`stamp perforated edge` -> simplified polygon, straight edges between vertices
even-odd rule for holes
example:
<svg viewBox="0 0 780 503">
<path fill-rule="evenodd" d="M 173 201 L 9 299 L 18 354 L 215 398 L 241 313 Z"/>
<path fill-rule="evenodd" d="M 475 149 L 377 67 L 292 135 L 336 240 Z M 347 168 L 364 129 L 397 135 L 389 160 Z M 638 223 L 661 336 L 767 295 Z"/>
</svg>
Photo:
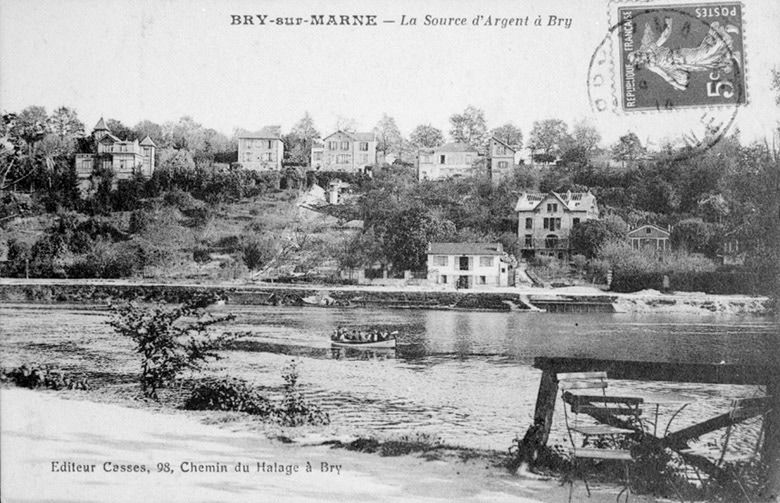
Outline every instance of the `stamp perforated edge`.
<svg viewBox="0 0 780 503">
<path fill-rule="evenodd" d="M 635 116 L 641 114 L 647 114 L 656 115 L 662 113 L 671 113 L 682 110 L 702 110 L 712 112 L 722 112 L 730 108 L 738 109 L 750 103 L 749 85 L 748 42 L 747 30 L 748 20 L 746 13 L 745 2 L 737 0 L 729 0 L 730 3 L 739 3 L 741 8 L 742 48 L 742 58 L 744 78 L 743 91 L 745 95 L 745 102 L 738 104 L 708 104 L 686 105 L 676 106 L 670 109 L 653 109 L 649 108 L 626 110 L 622 105 L 622 82 L 618 82 L 616 66 L 616 52 L 613 39 L 617 36 L 612 31 L 617 24 L 617 13 L 619 7 L 631 6 L 666 7 L 664 8 L 687 7 L 696 5 L 709 6 L 719 6 L 720 2 L 678 0 L 668 3 L 658 0 L 608 0 L 606 8 L 607 13 L 608 29 L 607 43 L 609 48 L 608 52 L 609 58 L 608 63 L 612 93 L 612 102 L 617 104 L 611 112 L 626 116 Z"/>
</svg>

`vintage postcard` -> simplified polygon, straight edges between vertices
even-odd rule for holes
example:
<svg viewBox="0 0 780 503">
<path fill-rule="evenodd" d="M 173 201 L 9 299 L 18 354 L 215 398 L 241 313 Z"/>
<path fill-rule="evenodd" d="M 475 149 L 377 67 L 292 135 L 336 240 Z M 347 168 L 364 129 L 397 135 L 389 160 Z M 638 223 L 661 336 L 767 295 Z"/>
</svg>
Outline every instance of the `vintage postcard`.
<svg viewBox="0 0 780 503">
<path fill-rule="evenodd" d="M 0 502 L 169 502 L 462 501 L 466 502 L 655 501 L 777 502 L 780 494 L 780 159 L 780 3 L 775 0 L 425 0 L 299 0 L 0 0 Z"/>
</svg>

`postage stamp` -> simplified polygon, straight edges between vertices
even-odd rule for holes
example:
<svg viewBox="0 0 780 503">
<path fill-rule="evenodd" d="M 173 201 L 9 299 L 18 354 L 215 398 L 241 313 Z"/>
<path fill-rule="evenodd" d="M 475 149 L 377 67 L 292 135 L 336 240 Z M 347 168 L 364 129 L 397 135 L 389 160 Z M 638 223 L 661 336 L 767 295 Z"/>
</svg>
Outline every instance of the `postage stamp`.
<svg viewBox="0 0 780 503">
<path fill-rule="evenodd" d="M 616 25 L 619 53 L 620 93 L 618 97 L 622 111 L 667 110 L 692 107 L 737 106 L 747 103 L 744 54 L 742 5 L 737 2 L 723 2 L 665 6 L 642 4 L 619 7 L 617 11 L 618 21 Z"/>
</svg>

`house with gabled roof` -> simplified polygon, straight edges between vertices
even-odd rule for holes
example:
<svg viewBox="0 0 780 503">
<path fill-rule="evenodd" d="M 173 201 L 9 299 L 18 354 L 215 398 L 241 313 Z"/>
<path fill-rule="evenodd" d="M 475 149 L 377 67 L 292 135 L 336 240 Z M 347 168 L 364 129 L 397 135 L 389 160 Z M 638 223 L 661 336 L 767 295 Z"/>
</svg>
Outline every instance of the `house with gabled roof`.
<svg viewBox="0 0 780 503">
<path fill-rule="evenodd" d="M 496 184 L 510 176 L 515 165 L 515 157 L 517 149 L 511 146 L 505 142 L 493 136 L 488 140 L 487 155 L 487 165 L 489 177 L 494 184 Z"/>
<path fill-rule="evenodd" d="M 505 252 L 501 243 L 467 243 L 433 242 L 428 244 L 427 257 L 427 277 L 430 282 L 450 288 L 470 288 L 512 286 L 514 278 L 514 259 Z"/>
<path fill-rule="evenodd" d="M 238 161 L 244 169 L 256 171 L 280 171 L 282 167 L 282 163 L 284 154 L 284 144 L 281 137 L 281 126 L 267 126 L 256 132 L 241 132 L 238 136 Z"/>
<path fill-rule="evenodd" d="M 471 176 L 477 171 L 475 164 L 480 158 L 479 150 L 463 142 L 451 142 L 435 148 L 419 149 L 417 157 L 417 166 L 418 180 L 437 180 L 458 177 Z"/>
<path fill-rule="evenodd" d="M 91 187 L 91 178 L 95 169 L 111 171 L 115 180 L 127 180 L 139 175 L 150 178 L 155 170 L 155 158 L 156 144 L 148 135 L 140 141 L 136 140 L 121 140 L 110 131 L 102 116 L 92 131 L 94 147 L 92 152 L 75 153 L 75 167 L 81 189 L 87 192 Z"/>
<path fill-rule="evenodd" d="M 628 232 L 627 236 L 632 248 L 636 250 L 647 249 L 651 250 L 656 253 L 666 253 L 671 251 L 670 236 L 670 228 L 664 229 L 652 224 L 646 224 Z"/>
<path fill-rule="evenodd" d="M 377 141 L 374 133 L 349 132 L 338 130 L 312 145 L 311 166 L 313 170 L 330 171 L 339 171 L 357 173 L 370 173 L 376 163 L 376 155 Z"/>
<path fill-rule="evenodd" d="M 550 192 L 546 193 L 521 193 L 514 209 L 518 215 L 518 236 L 522 256 L 526 258 L 537 256 L 551 256 L 563 259 L 568 258 L 570 246 L 569 237 L 572 228 L 587 220 L 599 218 L 599 208 L 595 197 L 590 191 L 573 193 L 569 191 L 565 193 Z"/>
</svg>

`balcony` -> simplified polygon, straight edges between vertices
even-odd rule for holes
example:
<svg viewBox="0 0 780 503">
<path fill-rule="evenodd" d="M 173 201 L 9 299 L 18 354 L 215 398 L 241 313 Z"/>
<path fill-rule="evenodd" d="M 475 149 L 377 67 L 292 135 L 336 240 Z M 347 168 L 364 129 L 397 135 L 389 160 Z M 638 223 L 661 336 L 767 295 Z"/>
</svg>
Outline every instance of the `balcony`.
<svg viewBox="0 0 780 503">
<path fill-rule="evenodd" d="M 520 242 L 520 248 L 523 250 L 562 250 L 564 251 L 569 249 L 569 239 L 566 238 L 551 237 L 538 238 L 534 238 L 529 241 L 521 237 Z"/>
</svg>

